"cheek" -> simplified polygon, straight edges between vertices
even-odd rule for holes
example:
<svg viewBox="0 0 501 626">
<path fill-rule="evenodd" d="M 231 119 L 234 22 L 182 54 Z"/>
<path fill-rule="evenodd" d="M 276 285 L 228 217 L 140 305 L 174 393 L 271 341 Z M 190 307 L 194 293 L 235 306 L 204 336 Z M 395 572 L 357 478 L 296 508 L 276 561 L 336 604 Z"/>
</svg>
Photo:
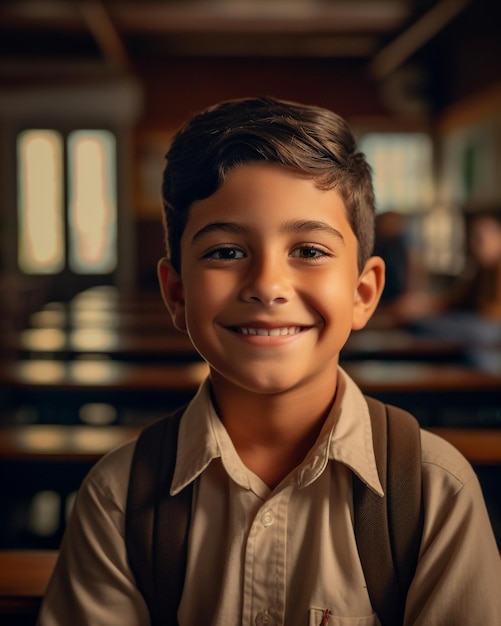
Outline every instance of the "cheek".
<svg viewBox="0 0 501 626">
<path fill-rule="evenodd" d="M 334 276 L 330 274 L 308 282 L 308 298 L 311 304 L 324 319 L 329 319 L 340 320 L 345 318 L 350 319 L 356 296 L 356 284 L 344 275 Z"/>
<path fill-rule="evenodd" d="M 188 321 L 196 319 L 201 320 L 216 316 L 234 296 L 234 285 L 229 282 L 225 277 L 223 272 L 209 272 L 203 276 L 195 275 L 191 277 L 189 276 L 186 284 L 189 284 L 189 290 L 185 291 L 186 314 Z"/>
</svg>

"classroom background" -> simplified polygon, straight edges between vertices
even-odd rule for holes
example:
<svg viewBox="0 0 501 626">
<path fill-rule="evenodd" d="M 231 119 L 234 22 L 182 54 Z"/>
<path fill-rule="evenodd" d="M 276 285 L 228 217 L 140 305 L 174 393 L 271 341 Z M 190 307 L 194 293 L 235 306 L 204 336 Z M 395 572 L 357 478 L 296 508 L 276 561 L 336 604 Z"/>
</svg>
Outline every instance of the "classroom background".
<svg viewBox="0 0 501 626">
<path fill-rule="evenodd" d="M 106 451 L 135 436 L 141 427 L 191 398 L 207 370 L 185 336 L 173 329 L 157 288 L 156 263 L 164 253 L 160 188 L 164 157 L 175 130 L 196 111 L 225 99 L 265 95 L 328 107 L 348 119 L 373 170 L 377 207 L 376 251 L 387 260 L 388 282 L 379 310 L 367 328 L 351 335 L 340 362 L 366 393 L 409 409 L 427 427 L 447 438 L 466 455 L 479 475 L 498 543 L 501 548 L 501 108 L 501 45 L 498 0 L 19 0 L 0 3 L 0 624 L 32 624 L 55 557 L 75 493 L 89 467 Z"/>
</svg>

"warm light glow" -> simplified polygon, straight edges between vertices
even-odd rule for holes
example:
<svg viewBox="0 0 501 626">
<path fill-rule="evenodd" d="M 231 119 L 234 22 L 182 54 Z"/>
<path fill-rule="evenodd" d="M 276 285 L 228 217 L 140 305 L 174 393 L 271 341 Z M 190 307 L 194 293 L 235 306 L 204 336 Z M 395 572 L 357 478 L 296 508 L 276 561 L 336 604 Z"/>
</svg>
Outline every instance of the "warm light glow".
<svg viewBox="0 0 501 626">
<path fill-rule="evenodd" d="M 107 310 L 78 308 L 71 311 L 70 315 L 72 324 L 75 327 L 83 327 L 87 328 L 92 327 L 102 328 L 117 327 L 117 316 L 111 311 Z"/>
<path fill-rule="evenodd" d="M 65 375 L 65 363 L 47 360 L 38 360 L 36 361 L 26 361 L 18 364 L 19 378 L 25 382 L 32 384 L 57 384 L 63 382 Z"/>
<path fill-rule="evenodd" d="M 99 425 L 99 426 L 111 424 L 117 420 L 117 409 L 112 405 L 108 403 L 99 403 L 95 402 L 93 403 L 87 403 L 81 406 L 79 410 L 79 416 L 82 422 L 91 425 Z"/>
<path fill-rule="evenodd" d="M 123 374 L 121 365 L 117 363 L 112 364 L 108 361 L 92 360 L 94 361 L 75 361 L 69 364 L 69 375 L 72 381 L 82 385 L 87 384 L 95 384 L 100 385 L 113 383 L 119 380 L 121 374 Z"/>
<path fill-rule="evenodd" d="M 63 330 L 56 328 L 29 328 L 21 332 L 21 345 L 26 349 L 32 351 L 44 351 L 48 352 L 61 350 L 64 349 L 66 342 L 66 336 Z"/>
<path fill-rule="evenodd" d="M 82 427 L 75 431 L 73 437 L 73 442 L 76 448 L 82 452 L 86 451 L 93 454 L 104 454 L 117 445 L 117 441 L 116 434 L 110 429 L 95 428 L 89 427 L 88 428 Z"/>
<path fill-rule="evenodd" d="M 40 536 L 48 537 L 52 535 L 58 530 L 60 513 L 61 501 L 60 496 L 56 491 L 39 491 L 33 498 L 30 504 L 29 522 L 31 531 Z"/>
<path fill-rule="evenodd" d="M 63 328 L 66 323 L 67 316 L 65 310 L 46 309 L 35 312 L 31 315 L 29 323 L 32 328 L 42 328 L 46 329 L 51 328 Z"/>
<path fill-rule="evenodd" d="M 62 180 L 62 139 L 59 133 L 49 130 L 29 130 L 19 134 L 17 144 L 18 172 L 18 260 L 21 270 L 26 273 L 56 273 L 62 270 L 64 265 L 64 238 Z"/>
<path fill-rule="evenodd" d="M 93 351 L 104 352 L 115 349 L 119 342 L 119 335 L 114 331 L 97 328 L 82 328 L 74 330 L 70 334 L 69 340 L 72 348 L 78 351 Z"/>
<path fill-rule="evenodd" d="M 71 269 L 78 273 L 93 273 L 100 274 L 113 271 L 117 263 L 116 248 L 116 174 L 115 139 L 111 132 L 100 130 L 80 130 L 71 133 L 68 138 L 69 222 L 70 241 L 69 250 L 69 261 Z"/>
<path fill-rule="evenodd" d="M 18 444 L 23 450 L 30 451 L 35 451 L 39 453 L 50 453 L 62 447 L 65 441 L 64 431 L 59 428 L 48 425 L 41 428 L 37 426 L 35 430 L 20 430 L 18 440 Z"/>
<path fill-rule="evenodd" d="M 109 285 L 99 285 L 88 289 L 75 295 L 71 302 L 71 308 L 75 311 L 81 310 L 104 311 L 115 310 L 119 304 L 119 295 L 116 287 Z"/>
</svg>

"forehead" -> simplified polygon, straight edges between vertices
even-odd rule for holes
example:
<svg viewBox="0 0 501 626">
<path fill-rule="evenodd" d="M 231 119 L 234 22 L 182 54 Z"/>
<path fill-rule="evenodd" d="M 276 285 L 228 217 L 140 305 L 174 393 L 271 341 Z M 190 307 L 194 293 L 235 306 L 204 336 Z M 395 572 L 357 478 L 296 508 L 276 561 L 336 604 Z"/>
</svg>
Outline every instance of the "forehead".
<svg viewBox="0 0 501 626">
<path fill-rule="evenodd" d="M 254 222 L 269 226 L 276 222 L 291 219 L 322 219 L 329 222 L 345 223 L 349 227 L 345 203 L 336 189 L 320 189 L 314 180 L 295 170 L 280 165 L 267 163 L 251 163 L 237 166 L 230 171 L 215 193 L 208 197 L 194 202 L 191 207 L 186 229 L 207 220 L 232 219 Z"/>
</svg>

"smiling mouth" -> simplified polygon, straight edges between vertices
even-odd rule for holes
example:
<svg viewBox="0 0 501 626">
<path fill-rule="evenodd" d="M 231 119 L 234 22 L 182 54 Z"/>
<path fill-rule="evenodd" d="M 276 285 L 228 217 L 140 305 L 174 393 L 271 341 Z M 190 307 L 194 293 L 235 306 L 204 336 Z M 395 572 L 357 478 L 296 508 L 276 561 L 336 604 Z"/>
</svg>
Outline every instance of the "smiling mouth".
<svg viewBox="0 0 501 626">
<path fill-rule="evenodd" d="M 237 333 L 246 335 L 269 336 L 281 336 L 296 335 L 302 331 L 301 327 L 297 326 L 290 326 L 292 327 L 272 328 L 270 329 L 258 327 L 238 327 L 234 329 Z"/>
</svg>

